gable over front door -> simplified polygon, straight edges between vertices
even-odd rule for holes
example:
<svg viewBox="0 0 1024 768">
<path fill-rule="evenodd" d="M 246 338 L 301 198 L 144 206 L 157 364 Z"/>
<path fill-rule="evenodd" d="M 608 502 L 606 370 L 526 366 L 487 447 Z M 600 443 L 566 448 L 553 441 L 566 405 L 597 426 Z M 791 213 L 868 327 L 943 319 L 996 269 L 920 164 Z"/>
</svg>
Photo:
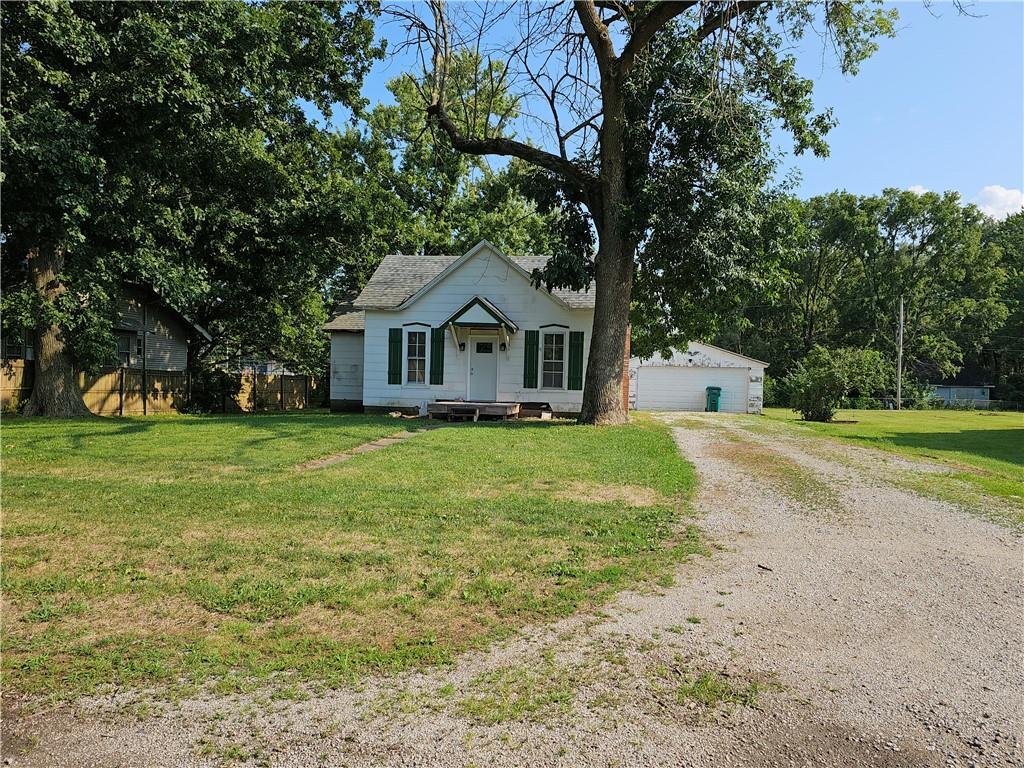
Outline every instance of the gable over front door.
<svg viewBox="0 0 1024 768">
<path fill-rule="evenodd" d="M 482 402 L 494 402 L 497 398 L 498 336 L 493 335 L 471 335 L 469 341 L 469 371 L 468 400 Z"/>
</svg>

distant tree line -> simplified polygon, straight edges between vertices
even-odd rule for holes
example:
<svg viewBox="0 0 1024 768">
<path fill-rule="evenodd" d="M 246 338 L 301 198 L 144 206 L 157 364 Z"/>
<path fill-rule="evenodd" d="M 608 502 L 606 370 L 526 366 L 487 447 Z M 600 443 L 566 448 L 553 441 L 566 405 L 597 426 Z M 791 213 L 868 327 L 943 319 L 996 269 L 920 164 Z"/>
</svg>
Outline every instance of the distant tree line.
<svg viewBox="0 0 1024 768">
<path fill-rule="evenodd" d="M 1024 212 L 993 222 L 953 192 L 919 194 L 889 188 L 878 195 L 860 196 L 838 191 L 804 201 L 793 199 L 784 202 L 787 226 L 781 229 L 777 278 L 765 291 L 751 291 L 739 299 L 736 313 L 721 318 L 714 332 L 718 344 L 770 361 L 777 404 L 789 404 L 780 383 L 816 348 L 873 350 L 880 354 L 888 373 L 866 396 L 894 394 L 898 304 L 902 295 L 905 307 L 904 358 L 905 393 L 918 396 L 925 384 L 950 379 L 963 370 L 971 379 L 997 385 L 996 398 L 1024 401 Z"/>
<path fill-rule="evenodd" d="M 145 284 L 209 329 L 213 338 L 192 348 L 192 363 L 217 365 L 242 357 L 269 357 L 299 371 L 324 371 L 328 349 L 321 328 L 335 300 L 361 287 L 386 252 L 459 251 L 482 236 L 511 252 L 543 252 L 555 256 L 537 280 L 551 286 L 601 284 L 583 402 L 590 422 L 624 420 L 619 389 L 626 324 L 634 307 L 639 350 L 704 327 L 734 305 L 745 280 L 776 257 L 762 217 L 771 172 L 769 124 L 791 133 L 796 151 L 825 152 L 831 114 L 814 110 L 810 81 L 799 76 L 786 42 L 813 28 L 824 35 L 843 72 L 852 73 L 894 29 L 895 11 L 867 6 L 717 2 L 691 3 L 479 5 L 482 14 L 517 15 L 523 45 L 480 50 L 457 33 L 425 59 L 424 70 L 391 83 L 394 104 L 372 106 L 360 95 L 365 74 L 386 51 L 374 28 L 381 9 L 376 1 L 287 3 L 276 0 L 225 0 L 217 3 L 73 2 L 55 0 L 0 5 L 0 141 L 3 145 L 2 307 L 4 329 L 35 333 L 35 385 L 25 413 L 64 416 L 86 413 L 75 383 L 77 372 L 114 364 L 118 292 L 125 281 Z M 537 106 L 520 104 L 526 82 L 550 84 L 549 101 L 583 122 L 556 126 L 557 146 L 540 147 L 541 135 L 521 136 L 519 119 Z M 476 6 L 434 3 L 396 12 L 414 26 L 419 11 L 466 22 Z M 563 35 L 580 70 L 563 64 Z M 483 159 L 493 154 L 505 156 L 496 168 Z"/>
</svg>

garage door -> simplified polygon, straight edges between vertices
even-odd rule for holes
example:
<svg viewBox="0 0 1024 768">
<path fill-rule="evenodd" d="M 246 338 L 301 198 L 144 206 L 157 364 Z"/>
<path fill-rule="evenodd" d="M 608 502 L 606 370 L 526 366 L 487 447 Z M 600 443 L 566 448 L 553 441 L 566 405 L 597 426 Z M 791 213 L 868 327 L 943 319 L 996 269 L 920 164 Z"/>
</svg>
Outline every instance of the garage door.
<svg viewBox="0 0 1024 768">
<path fill-rule="evenodd" d="M 704 411 L 706 398 L 705 387 L 717 386 L 722 388 L 720 410 L 729 412 L 746 413 L 750 370 L 745 368 L 657 366 L 643 366 L 637 369 L 636 407 L 641 410 L 673 410 Z"/>
</svg>

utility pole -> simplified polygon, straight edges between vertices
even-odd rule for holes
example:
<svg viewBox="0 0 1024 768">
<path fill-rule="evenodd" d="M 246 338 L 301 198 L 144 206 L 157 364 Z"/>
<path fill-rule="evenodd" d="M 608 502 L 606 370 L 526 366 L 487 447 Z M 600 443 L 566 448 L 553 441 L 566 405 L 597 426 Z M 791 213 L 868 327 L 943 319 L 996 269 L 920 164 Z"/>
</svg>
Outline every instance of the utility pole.
<svg viewBox="0 0 1024 768">
<path fill-rule="evenodd" d="M 896 409 L 901 411 L 902 405 L 902 377 L 903 355 L 904 323 L 904 299 L 901 293 L 899 300 L 897 340 L 897 360 L 896 383 Z"/>
<path fill-rule="evenodd" d="M 147 302 L 143 299 L 142 306 L 142 391 L 143 416 L 148 414 L 148 395 L 147 391 L 148 385 L 147 354 L 148 317 Z"/>
</svg>

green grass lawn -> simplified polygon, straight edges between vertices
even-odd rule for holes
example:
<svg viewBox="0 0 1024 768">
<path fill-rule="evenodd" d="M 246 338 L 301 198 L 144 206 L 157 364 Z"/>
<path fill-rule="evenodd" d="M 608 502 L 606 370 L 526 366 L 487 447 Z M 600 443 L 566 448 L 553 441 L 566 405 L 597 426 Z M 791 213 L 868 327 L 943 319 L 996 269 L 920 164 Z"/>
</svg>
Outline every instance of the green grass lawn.
<svg viewBox="0 0 1024 768">
<path fill-rule="evenodd" d="M 448 661 L 454 653 L 508 633 L 523 624 L 565 615 L 644 579 L 667 580 L 674 563 L 701 549 L 695 530 L 685 522 L 694 476 L 661 423 L 642 416 L 626 427 L 594 428 L 547 422 L 467 425 L 430 431 L 390 447 L 321 469 L 299 470 L 296 465 L 404 429 L 409 424 L 384 417 L 289 414 L 260 416 L 91 419 L 71 422 L 6 419 L 3 425 L 3 665 L 5 690 L 65 699 L 106 686 L 164 684 L 173 692 L 211 681 L 221 693 L 244 688 L 282 671 L 284 680 L 336 685 L 366 672 Z"/>
<path fill-rule="evenodd" d="M 786 409 L 766 409 L 765 413 L 773 419 L 803 426 L 823 435 L 867 446 L 949 465 L 955 470 L 953 477 L 985 493 L 1004 498 L 1024 509 L 1024 414 L 1017 412 L 961 411 L 953 410 L 910 410 L 901 412 L 862 410 L 847 410 L 838 412 L 833 423 L 802 422 L 798 415 Z"/>
</svg>

